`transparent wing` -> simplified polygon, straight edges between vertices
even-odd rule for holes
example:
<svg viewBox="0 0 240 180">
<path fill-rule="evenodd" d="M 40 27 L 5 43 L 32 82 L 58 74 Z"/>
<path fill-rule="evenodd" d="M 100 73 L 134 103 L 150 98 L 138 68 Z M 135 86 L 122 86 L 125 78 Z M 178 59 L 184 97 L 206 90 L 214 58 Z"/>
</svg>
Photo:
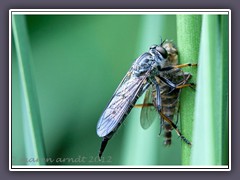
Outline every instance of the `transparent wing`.
<svg viewBox="0 0 240 180">
<path fill-rule="evenodd" d="M 124 119 L 124 118 L 129 112 L 137 99 L 137 98 L 141 93 L 144 86 L 147 82 L 146 80 L 147 76 L 145 75 L 138 77 L 133 76 L 131 75 L 132 73 L 131 68 L 120 84 L 111 99 L 105 110 L 99 120 L 97 126 L 97 134 L 101 137 L 103 137 L 107 135 L 111 132 L 115 130 L 121 124 Z"/>
<path fill-rule="evenodd" d="M 151 84 L 150 86 L 147 90 L 145 94 L 143 105 L 142 110 L 141 108 L 140 122 L 141 126 L 143 129 L 147 129 L 151 126 L 154 121 L 154 120 L 159 118 L 159 115 L 156 110 L 154 105 L 153 98 L 153 87 Z"/>
</svg>

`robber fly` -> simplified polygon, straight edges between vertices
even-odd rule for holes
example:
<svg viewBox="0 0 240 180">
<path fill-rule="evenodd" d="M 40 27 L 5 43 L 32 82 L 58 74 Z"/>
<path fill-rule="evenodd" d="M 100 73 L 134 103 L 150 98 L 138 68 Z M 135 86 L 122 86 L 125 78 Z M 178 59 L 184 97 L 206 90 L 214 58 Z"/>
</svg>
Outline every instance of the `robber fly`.
<svg viewBox="0 0 240 180">
<path fill-rule="evenodd" d="M 164 134 L 165 138 L 164 145 L 168 146 L 171 145 L 172 129 L 173 129 L 172 125 L 168 121 L 164 120 L 164 116 L 172 121 L 177 118 L 176 125 L 179 117 L 179 100 L 181 89 L 186 86 L 191 86 L 189 87 L 194 88 L 194 83 L 186 84 L 191 77 L 190 73 L 183 72 L 180 68 L 175 68 L 168 71 L 161 71 L 159 76 L 155 76 L 156 80 L 160 87 L 161 105 L 161 110 L 160 117 L 161 123 L 159 136 L 161 134 L 161 130 L 164 129 L 165 133 Z M 156 102 L 157 98 L 156 87 L 152 83 L 146 91 L 143 104 L 141 105 L 135 105 L 135 107 L 142 107 L 140 119 L 140 122 L 143 129 L 146 129 L 150 127 L 154 120 L 159 118 L 159 114 L 157 112 L 157 104 Z M 178 51 L 173 41 L 164 40 L 166 41 L 162 43 L 162 47 L 167 51 L 168 55 L 167 59 L 165 63 L 165 67 L 170 66 L 174 66 L 178 64 Z M 178 85 L 176 89 L 172 86 L 169 86 L 168 82 L 171 82 Z M 188 141 L 187 144 L 191 144 Z"/>
<path fill-rule="evenodd" d="M 177 128 L 176 124 L 172 120 L 172 114 L 167 112 L 172 108 L 166 108 L 168 99 L 172 99 L 171 106 L 175 109 L 177 106 L 179 96 L 178 91 L 184 87 L 192 87 L 193 83 L 186 83 L 190 77 L 190 75 L 183 74 L 180 68 L 188 66 L 196 66 L 196 64 L 190 64 L 177 65 L 177 51 L 174 51 L 175 48 L 171 42 L 166 40 L 157 45 L 154 45 L 150 47 L 148 52 L 146 52 L 136 59 L 127 73 L 117 88 L 97 124 L 97 133 L 99 137 L 103 137 L 99 153 L 99 157 L 101 158 L 103 152 L 109 140 L 117 130 L 125 119 L 126 117 L 134 106 L 138 98 L 147 90 L 145 97 L 144 104 L 142 105 L 141 120 L 142 127 L 146 129 L 150 126 L 152 122 L 151 115 L 149 116 L 151 110 L 146 109 L 148 106 L 152 106 L 157 113 L 161 117 L 162 125 L 165 130 L 165 135 L 166 139 L 165 144 L 170 144 L 171 135 L 169 133 L 173 129 L 177 132 L 178 136 L 186 143 L 192 145 L 181 133 Z M 182 78 L 179 82 L 178 77 L 180 73 Z"/>
</svg>

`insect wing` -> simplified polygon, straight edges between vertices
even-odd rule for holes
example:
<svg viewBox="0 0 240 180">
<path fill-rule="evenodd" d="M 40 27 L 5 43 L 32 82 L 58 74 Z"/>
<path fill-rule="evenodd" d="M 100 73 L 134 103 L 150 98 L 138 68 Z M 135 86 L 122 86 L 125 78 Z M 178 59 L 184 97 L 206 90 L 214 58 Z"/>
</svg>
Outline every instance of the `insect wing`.
<svg viewBox="0 0 240 180">
<path fill-rule="evenodd" d="M 143 105 L 142 110 L 141 108 L 140 122 L 141 126 L 143 129 L 147 129 L 151 126 L 154 121 L 154 120 L 159 118 L 159 116 L 154 105 L 153 104 L 153 87 L 151 84 L 150 86 L 147 90 L 145 94 Z"/>
<path fill-rule="evenodd" d="M 130 70 L 124 78 L 120 84 L 115 92 L 106 108 L 98 122 L 97 127 L 97 134 L 101 137 L 103 137 L 107 135 L 118 127 L 122 121 L 124 116 L 132 107 L 135 102 L 133 101 L 136 100 L 136 96 L 139 95 L 142 90 L 143 87 L 145 82 L 146 76 L 138 76 L 140 77 L 131 76 L 131 68 Z"/>
</svg>

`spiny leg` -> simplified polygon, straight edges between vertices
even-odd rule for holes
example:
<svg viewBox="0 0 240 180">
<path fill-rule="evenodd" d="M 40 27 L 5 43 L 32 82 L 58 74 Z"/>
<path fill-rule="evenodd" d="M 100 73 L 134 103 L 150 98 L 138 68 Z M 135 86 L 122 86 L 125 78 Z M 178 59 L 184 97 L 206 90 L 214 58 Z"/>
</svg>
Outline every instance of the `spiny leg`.
<svg viewBox="0 0 240 180">
<path fill-rule="evenodd" d="M 134 107 L 139 108 L 146 107 L 150 107 L 155 106 L 151 103 L 146 103 L 148 104 L 138 104 L 134 105 Z"/>
<path fill-rule="evenodd" d="M 176 85 L 176 89 L 181 89 L 186 87 L 190 87 L 194 89 L 195 88 L 195 84 L 193 83 L 188 83 L 190 84 L 185 84 L 177 86 Z"/>
<path fill-rule="evenodd" d="M 181 85 L 186 84 L 191 77 L 192 75 L 189 73 L 183 75 L 184 77 L 184 80 L 181 81 L 178 85 L 178 86 Z M 182 75 L 181 75 L 181 76 L 182 76 Z"/>
<path fill-rule="evenodd" d="M 176 87 L 178 89 L 184 88 L 185 87 L 189 87 L 193 89 L 194 91 L 196 87 L 196 84 L 194 83 L 190 83 L 186 84 L 189 79 L 191 78 L 191 74 L 189 73 L 186 74 L 184 74 L 184 80 L 183 80 L 179 83 L 178 84 Z"/>
<path fill-rule="evenodd" d="M 176 65 L 172 66 L 166 67 L 160 69 L 160 71 L 169 71 L 169 70 L 181 68 L 186 67 L 193 67 L 198 65 L 194 63 L 193 64 L 191 63 L 187 63 L 185 64 Z"/>
<path fill-rule="evenodd" d="M 172 66 L 175 68 L 181 68 L 191 66 L 191 67 L 196 66 L 198 65 L 195 63 L 185 63 L 187 64 L 183 64 Z"/>
<path fill-rule="evenodd" d="M 169 92 L 170 94 L 173 90 L 178 89 L 180 89 L 186 87 L 191 87 L 193 89 L 195 88 L 195 84 L 194 83 L 190 83 L 186 84 L 186 83 L 188 79 L 186 79 L 181 82 L 177 84 L 174 83 L 168 79 L 164 77 L 158 76 L 162 82 L 163 82 L 168 85 L 171 89 Z"/>
<path fill-rule="evenodd" d="M 159 113 L 161 115 L 161 119 L 162 118 L 171 125 L 176 132 L 179 137 L 186 143 L 191 146 L 191 142 L 184 137 L 178 129 L 175 123 L 161 112 L 160 110 Z M 139 108 L 140 107 L 144 107 L 155 106 L 152 104 L 138 104 L 133 107 L 135 107 Z M 163 122 L 162 122 L 160 126 L 164 125 L 163 124 Z M 159 134 L 160 136 L 161 132 L 161 130 Z"/>
<path fill-rule="evenodd" d="M 163 128 L 164 122 L 164 120 L 161 116 L 160 121 L 160 129 L 159 136 L 160 136 Z"/>
<path fill-rule="evenodd" d="M 160 110 L 159 113 L 163 119 L 171 125 L 174 129 L 180 138 L 186 143 L 191 146 L 191 142 L 184 137 L 178 129 L 175 123 L 161 112 Z"/>
</svg>

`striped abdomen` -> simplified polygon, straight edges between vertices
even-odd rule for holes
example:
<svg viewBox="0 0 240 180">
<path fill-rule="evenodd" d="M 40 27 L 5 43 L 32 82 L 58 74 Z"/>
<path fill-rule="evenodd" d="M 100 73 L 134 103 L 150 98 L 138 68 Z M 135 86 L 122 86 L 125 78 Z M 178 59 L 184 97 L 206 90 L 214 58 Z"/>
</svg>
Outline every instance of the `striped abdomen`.
<svg viewBox="0 0 240 180">
<path fill-rule="evenodd" d="M 174 120 L 174 116 L 177 112 L 178 110 L 178 106 L 179 96 L 180 90 L 178 89 L 173 90 L 175 91 L 169 92 L 172 90 L 166 85 L 162 85 L 161 88 L 162 89 L 161 94 L 162 105 L 162 109 L 161 109 L 163 114 L 173 121 Z M 165 142 L 164 140 L 164 145 L 169 146 L 167 145 L 171 145 L 172 129 L 171 125 L 165 121 L 163 120 L 162 120 L 164 132 Z"/>
<path fill-rule="evenodd" d="M 172 90 L 172 88 L 167 85 L 159 80 L 158 78 L 157 80 L 160 85 L 161 95 L 161 102 L 162 100 L 161 106 L 161 110 L 163 114 L 173 121 L 174 121 L 174 117 L 177 116 L 177 115 L 179 104 L 180 89 L 176 89 Z M 184 79 L 183 70 L 182 72 L 179 68 L 168 73 L 160 74 L 164 77 L 176 84 L 177 84 L 180 82 Z M 162 127 L 164 131 L 164 136 L 165 138 L 164 145 L 168 146 L 171 145 L 172 133 L 172 129 L 171 125 L 162 118 L 161 119 Z M 156 96 L 155 92 L 154 93 Z"/>
</svg>

